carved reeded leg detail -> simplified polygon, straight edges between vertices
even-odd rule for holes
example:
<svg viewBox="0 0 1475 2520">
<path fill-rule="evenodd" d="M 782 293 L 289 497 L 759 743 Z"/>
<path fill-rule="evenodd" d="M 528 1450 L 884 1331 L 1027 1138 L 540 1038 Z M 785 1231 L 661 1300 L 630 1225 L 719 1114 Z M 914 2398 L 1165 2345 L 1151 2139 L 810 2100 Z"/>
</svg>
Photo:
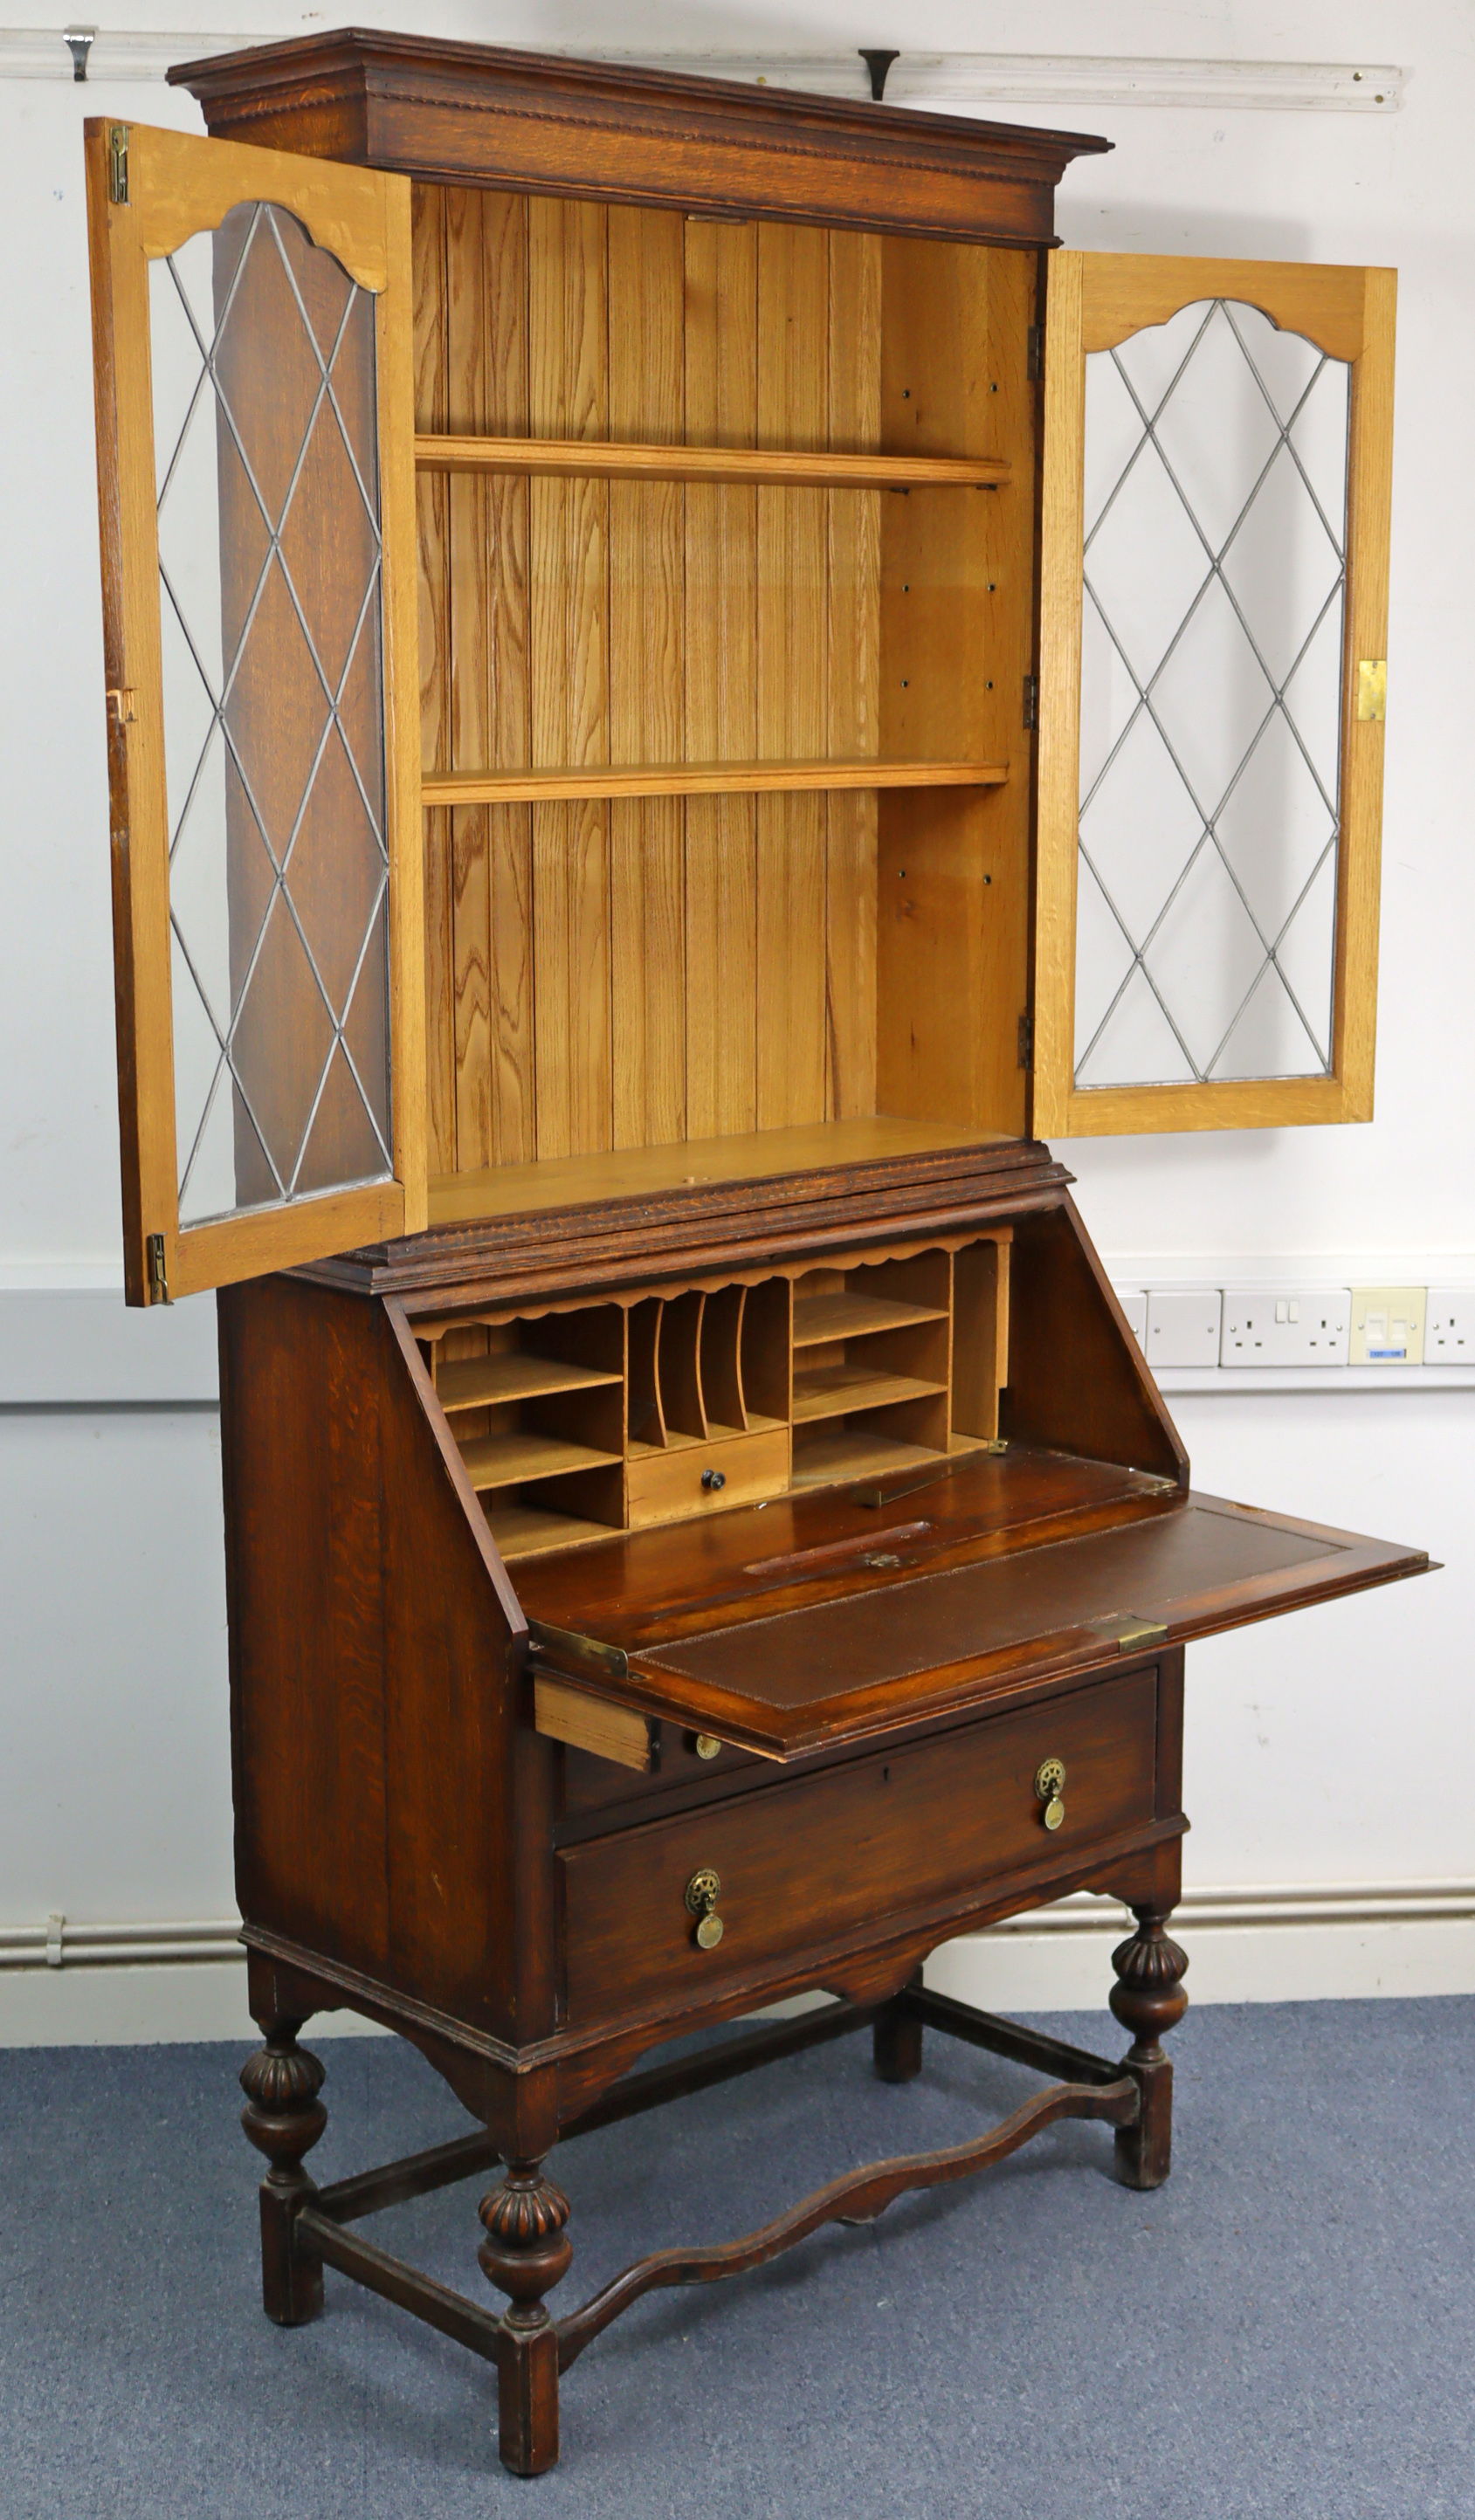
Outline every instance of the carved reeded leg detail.
<svg viewBox="0 0 1475 2520">
<path fill-rule="evenodd" d="M 559 2457 L 559 2336 L 542 2298 L 567 2272 L 574 2251 L 564 2229 L 571 2210 L 562 2192 L 542 2175 L 542 2162 L 509 2162 L 504 2182 L 483 2198 L 478 2213 L 487 2236 L 478 2249 L 478 2261 L 489 2281 L 512 2298 L 500 2324 L 504 2347 L 499 2366 L 499 2449 L 503 2463 L 514 2474 L 530 2476 L 552 2469 Z"/>
<path fill-rule="evenodd" d="M 1112 1953 L 1116 1980 L 1109 1997 L 1112 2013 L 1135 2037 L 1124 2065 L 1138 2083 L 1140 2106 L 1137 2126 L 1117 2129 L 1115 2142 L 1117 2176 L 1127 2184 L 1141 2189 L 1155 2188 L 1167 2179 L 1171 2165 L 1172 2064 L 1163 2052 L 1159 2039 L 1182 2019 L 1189 2002 L 1180 1983 L 1189 1963 L 1184 1950 L 1165 1933 L 1167 1912 L 1137 1906 L 1138 1930 Z"/>
<path fill-rule="evenodd" d="M 260 2189 L 264 2308 L 271 2318 L 283 2325 L 302 2324 L 319 2315 L 323 2306 L 322 2264 L 294 2259 L 291 2226 L 299 2205 L 316 2190 L 302 2164 L 303 2155 L 319 2140 L 327 2126 L 327 2111 L 319 2096 L 326 2073 L 318 2057 L 296 2046 L 300 2019 L 263 2023 L 264 2045 L 248 2058 L 239 2078 L 247 2099 L 241 2121 L 248 2139 L 267 2157 L 270 2167 Z"/>
<path fill-rule="evenodd" d="M 872 2032 L 874 2072 L 879 2079 L 896 2085 L 910 2081 L 919 2073 L 922 2060 L 922 2021 L 906 2009 L 904 1994 L 883 2004 L 874 2017 Z M 920 1986 L 922 1973 L 918 1969 L 910 1983 Z"/>
</svg>

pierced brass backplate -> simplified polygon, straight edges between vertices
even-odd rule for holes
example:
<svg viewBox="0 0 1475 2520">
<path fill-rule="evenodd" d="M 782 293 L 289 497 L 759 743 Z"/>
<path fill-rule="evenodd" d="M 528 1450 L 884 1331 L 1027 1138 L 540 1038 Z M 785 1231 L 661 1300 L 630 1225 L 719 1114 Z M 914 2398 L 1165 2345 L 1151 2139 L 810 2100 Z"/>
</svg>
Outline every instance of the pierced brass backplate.
<svg viewBox="0 0 1475 2520">
<path fill-rule="evenodd" d="M 1062 1824 L 1065 1815 L 1063 1792 L 1066 1777 L 1065 1765 L 1057 1758 L 1050 1758 L 1039 1764 L 1034 1780 L 1034 1789 L 1037 1800 L 1045 1806 L 1043 1820 L 1048 1830 L 1054 1831 Z"/>
<path fill-rule="evenodd" d="M 724 1920 L 715 1913 L 716 1903 L 721 1893 L 721 1879 L 713 1868 L 703 1868 L 694 1872 L 686 1886 L 685 1903 L 688 1910 L 697 1919 L 695 1938 L 697 1946 L 704 1951 L 714 1950 L 723 1938 Z"/>
<path fill-rule="evenodd" d="M 1384 721 L 1386 705 L 1386 658 L 1359 659 L 1356 714 L 1359 722 Z"/>
</svg>

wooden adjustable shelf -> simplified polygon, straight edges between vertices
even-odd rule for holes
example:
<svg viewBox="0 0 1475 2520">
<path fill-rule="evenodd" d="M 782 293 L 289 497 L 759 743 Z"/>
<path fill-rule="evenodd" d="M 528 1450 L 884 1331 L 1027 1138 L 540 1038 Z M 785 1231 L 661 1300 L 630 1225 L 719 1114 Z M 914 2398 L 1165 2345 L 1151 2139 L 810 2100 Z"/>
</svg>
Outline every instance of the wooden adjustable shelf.
<svg viewBox="0 0 1475 2520">
<path fill-rule="evenodd" d="M 916 487 L 996 487 L 1011 478 L 1009 465 L 1001 459 L 961 456 L 828 452 L 734 446 L 626 445 L 584 439 L 555 441 L 529 438 L 417 434 L 414 456 L 418 471 L 594 479 L 827 489 L 908 489 Z"/>
</svg>

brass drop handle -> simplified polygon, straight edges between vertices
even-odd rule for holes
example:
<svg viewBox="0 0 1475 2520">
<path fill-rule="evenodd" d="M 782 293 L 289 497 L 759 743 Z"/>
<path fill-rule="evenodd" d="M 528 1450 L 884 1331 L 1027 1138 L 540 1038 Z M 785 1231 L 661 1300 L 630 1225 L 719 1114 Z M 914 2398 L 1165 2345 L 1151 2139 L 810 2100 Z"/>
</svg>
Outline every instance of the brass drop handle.
<svg viewBox="0 0 1475 2520">
<path fill-rule="evenodd" d="M 704 1490 L 714 1492 L 722 1490 L 726 1484 L 726 1474 L 718 1469 L 708 1467 L 701 1471 L 701 1485 Z"/>
<path fill-rule="evenodd" d="M 694 1942 L 702 1951 L 712 1951 L 721 1942 L 724 1931 L 724 1920 L 714 1912 L 721 1893 L 720 1877 L 714 1869 L 703 1868 L 693 1874 L 686 1887 L 685 1903 L 688 1910 L 696 1919 Z"/>
<path fill-rule="evenodd" d="M 1036 1772 L 1033 1787 L 1037 1798 L 1044 1807 L 1043 1818 L 1045 1827 L 1051 1832 L 1058 1829 L 1066 1816 L 1063 1795 L 1066 1778 L 1065 1765 L 1057 1758 L 1050 1758 L 1042 1762 Z"/>
</svg>

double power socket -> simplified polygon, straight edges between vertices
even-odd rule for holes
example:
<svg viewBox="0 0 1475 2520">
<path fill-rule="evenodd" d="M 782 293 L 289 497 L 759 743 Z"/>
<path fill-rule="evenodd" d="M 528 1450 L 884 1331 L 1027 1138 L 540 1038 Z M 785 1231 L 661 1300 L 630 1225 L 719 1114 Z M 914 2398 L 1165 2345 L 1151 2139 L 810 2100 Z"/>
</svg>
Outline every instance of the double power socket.
<svg viewBox="0 0 1475 2520">
<path fill-rule="evenodd" d="M 1475 1361 L 1475 1288 L 1427 1288 L 1420 1286 L 1335 1286 L 1289 1283 L 1117 1291 L 1130 1323 L 1153 1371 L 1195 1367 L 1225 1369 L 1448 1365 Z"/>
</svg>

